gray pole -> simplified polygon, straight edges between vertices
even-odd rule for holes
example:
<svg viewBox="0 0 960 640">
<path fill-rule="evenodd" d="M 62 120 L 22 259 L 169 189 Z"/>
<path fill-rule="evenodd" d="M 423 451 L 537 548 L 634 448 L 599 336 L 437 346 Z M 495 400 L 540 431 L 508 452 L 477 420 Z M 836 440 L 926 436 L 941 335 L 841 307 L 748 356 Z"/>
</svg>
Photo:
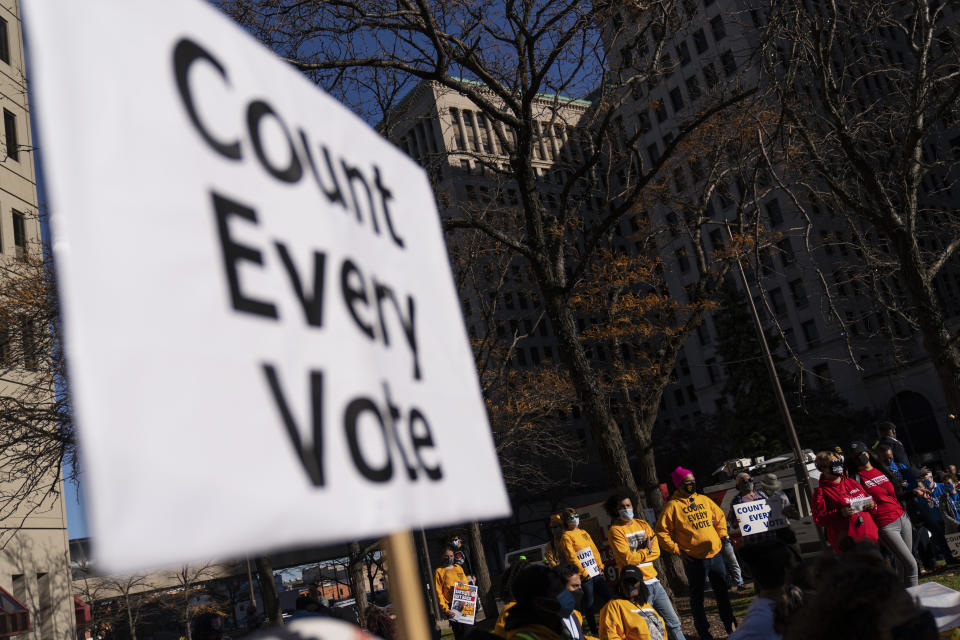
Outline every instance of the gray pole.
<svg viewBox="0 0 960 640">
<path fill-rule="evenodd" d="M 749 283 L 739 257 L 736 261 L 738 271 L 748 302 L 758 339 L 761 346 L 765 362 L 774 390 L 779 410 L 790 439 L 795 459 L 795 472 L 797 480 L 806 499 L 808 512 L 812 506 L 812 494 L 810 481 L 806 466 L 803 460 L 802 451 L 791 415 L 776 371 L 775 366 L 750 289 Z M 729 225 L 725 225 L 730 239 L 733 240 L 733 235 Z"/>
</svg>

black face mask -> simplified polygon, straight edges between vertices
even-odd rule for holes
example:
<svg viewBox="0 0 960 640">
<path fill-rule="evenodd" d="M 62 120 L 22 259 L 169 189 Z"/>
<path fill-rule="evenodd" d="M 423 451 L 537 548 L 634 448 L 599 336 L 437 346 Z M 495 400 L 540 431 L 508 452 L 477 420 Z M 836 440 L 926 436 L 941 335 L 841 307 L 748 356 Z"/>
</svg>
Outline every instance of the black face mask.
<svg viewBox="0 0 960 640">
<path fill-rule="evenodd" d="M 842 476 L 844 471 L 843 465 L 841 461 L 833 461 L 830 466 L 830 473 L 836 476 Z"/>
<path fill-rule="evenodd" d="M 859 465 L 865 467 L 869 462 L 869 455 L 865 452 L 863 452 L 859 454 Z"/>
<path fill-rule="evenodd" d="M 692 481 L 687 481 L 689 482 L 684 482 L 683 487 L 688 494 L 692 494 L 696 492 L 696 483 Z"/>
<path fill-rule="evenodd" d="M 583 592 L 581 588 L 576 590 L 572 591 L 575 603 L 575 608 L 579 610 L 581 608 L 583 597 Z"/>
</svg>

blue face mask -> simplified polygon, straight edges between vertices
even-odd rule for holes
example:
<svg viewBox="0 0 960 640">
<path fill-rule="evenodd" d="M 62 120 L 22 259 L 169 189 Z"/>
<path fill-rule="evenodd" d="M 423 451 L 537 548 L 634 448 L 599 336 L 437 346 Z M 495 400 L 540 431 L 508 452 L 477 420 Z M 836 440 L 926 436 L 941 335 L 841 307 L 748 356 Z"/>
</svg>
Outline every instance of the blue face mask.
<svg viewBox="0 0 960 640">
<path fill-rule="evenodd" d="M 453 566 L 455 563 L 455 559 L 452 555 L 448 557 L 444 557 L 444 563 L 448 566 Z"/>
<path fill-rule="evenodd" d="M 576 599 L 574 595 L 571 591 L 564 589 L 561 593 L 556 596 L 556 599 L 560 605 L 559 613 L 561 617 L 565 618 L 571 615 L 576 607 Z"/>
<path fill-rule="evenodd" d="M 632 520 L 634 517 L 634 513 L 633 509 L 621 509 L 619 512 L 620 517 L 627 520 Z"/>
</svg>

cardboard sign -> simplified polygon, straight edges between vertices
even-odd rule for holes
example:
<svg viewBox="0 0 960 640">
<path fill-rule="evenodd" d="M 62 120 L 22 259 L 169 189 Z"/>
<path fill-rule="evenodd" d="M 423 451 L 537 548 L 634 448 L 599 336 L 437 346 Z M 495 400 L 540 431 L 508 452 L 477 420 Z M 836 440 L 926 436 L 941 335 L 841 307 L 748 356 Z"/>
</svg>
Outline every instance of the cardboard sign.
<svg viewBox="0 0 960 640">
<path fill-rule="evenodd" d="M 454 586 L 450 608 L 454 615 L 453 620 L 464 624 L 473 625 L 475 620 L 477 602 L 478 598 L 478 586 L 462 583 L 456 583 Z"/>
<path fill-rule="evenodd" d="M 583 569 L 587 571 L 588 577 L 594 577 L 600 575 L 601 573 L 600 569 L 592 550 L 589 546 L 585 548 L 577 551 L 578 562 Z"/>
<path fill-rule="evenodd" d="M 787 527 L 789 523 L 783 514 L 783 505 L 780 499 L 765 499 L 741 503 L 733 507 L 738 523 L 740 531 L 743 537 Z"/>
<path fill-rule="evenodd" d="M 377 536 L 407 528 L 506 516 L 510 513 L 428 177 L 411 159 L 208 4 L 197 0 L 146 3 L 123 0 L 44 0 L 23 6 L 54 229 L 53 242 L 64 309 L 65 339 L 98 560 L 109 572 Z M 463 498 L 461 478 L 485 489 Z"/>
</svg>

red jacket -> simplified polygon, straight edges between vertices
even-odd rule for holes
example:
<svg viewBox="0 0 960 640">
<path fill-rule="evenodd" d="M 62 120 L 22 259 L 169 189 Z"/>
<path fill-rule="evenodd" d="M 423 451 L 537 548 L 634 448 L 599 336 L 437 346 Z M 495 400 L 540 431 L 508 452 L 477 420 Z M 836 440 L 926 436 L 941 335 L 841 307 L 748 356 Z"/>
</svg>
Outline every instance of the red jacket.
<svg viewBox="0 0 960 640">
<path fill-rule="evenodd" d="M 864 489 L 874 500 L 875 506 L 871 514 L 877 526 L 882 527 L 894 522 L 903 515 L 904 511 L 897 499 L 894 486 L 885 475 L 877 468 L 869 470 L 862 470 L 858 473 L 860 484 Z"/>
<path fill-rule="evenodd" d="M 878 540 L 878 529 L 872 517 L 868 511 L 855 512 L 848 518 L 841 515 L 840 510 L 857 498 L 871 498 L 857 482 L 844 476 L 839 483 L 833 483 L 822 479 L 813 496 L 812 512 L 815 523 L 825 528 L 828 541 L 832 548 L 839 552 L 839 543 L 846 536 L 852 537 L 855 541 L 868 540 L 876 544 Z"/>
</svg>

